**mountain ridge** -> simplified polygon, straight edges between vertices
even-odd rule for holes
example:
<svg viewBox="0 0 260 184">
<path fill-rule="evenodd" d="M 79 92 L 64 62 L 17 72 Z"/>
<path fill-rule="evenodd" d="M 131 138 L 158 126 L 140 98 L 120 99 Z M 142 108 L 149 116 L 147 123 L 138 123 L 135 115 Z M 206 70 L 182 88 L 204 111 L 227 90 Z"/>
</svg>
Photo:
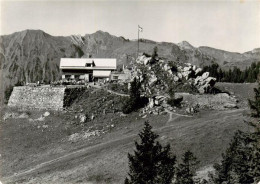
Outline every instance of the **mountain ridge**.
<svg viewBox="0 0 260 184">
<path fill-rule="evenodd" d="M 35 30 L 27 29 L 22 31 L 0 36 L 0 66 L 5 85 L 7 86 L 22 82 L 32 82 L 41 81 L 48 82 L 60 79 L 59 62 L 60 58 L 65 57 L 70 57 L 77 58 L 90 56 L 100 58 L 116 58 L 118 62 L 118 66 L 127 65 L 135 61 L 137 50 L 137 41 L 127 39 L 122 36 L 118 37 L 106 32 L 99 30 L 92 34 L 61 36 L 53 36 L 41 30 Z M 205 46 L 195 47 L 187 41 L 182 42 L 177 44 L 169 42 L 156 42 L 152 40 L 144 39 L 140 39 L 139 47 L 139 51 L 152 54 L 154 47 L 157 47 L 159 56 L 170 60 L 193 64 L 201 67 L 215 63 L 219 64 L 224 70 L 236 66 L 243 69 L 251 65 L 252 62 L 260 61 L 260 48 L 256 48 L 251 51 L 243 53 L 230 52 Z"/>
</svg>

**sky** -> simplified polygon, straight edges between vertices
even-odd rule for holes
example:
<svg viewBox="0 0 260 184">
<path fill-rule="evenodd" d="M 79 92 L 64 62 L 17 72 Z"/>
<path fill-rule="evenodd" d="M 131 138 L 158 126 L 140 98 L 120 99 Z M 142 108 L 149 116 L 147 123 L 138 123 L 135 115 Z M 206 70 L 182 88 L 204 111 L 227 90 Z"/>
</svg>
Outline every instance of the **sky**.
<svg viewBox="0 0 260 184">
<path fill-rule="evenodd" d="M 103 0 L 95 1 L 83 0 L 79 1 L 65 0 L 54 0 L 14 1 L 0 0 L 0 36 L 27 29 L 40 29 L 54 36 L 66 36 L 74 34 L 78 34 L 83 35 L 93 33 L 99 30 L 105 31 L 116 36 L 121 36 L 131 39 L 137 39 L 137 28 L 139 24 L 143 29 L 139 37 L 159 41 L 163 41 L 177 43 L 186 40 L 194 46 L 208 46 L 224 50 L 235 52 L 245 52 L 260 47 L 260 0 L 253 0 L 249 1 L 245 0 L 228 0 L 191 0 L 187 1 L 175 0 L 156 0 L 123 0 L 119 1 L 113 0 Z"/>
</svg>

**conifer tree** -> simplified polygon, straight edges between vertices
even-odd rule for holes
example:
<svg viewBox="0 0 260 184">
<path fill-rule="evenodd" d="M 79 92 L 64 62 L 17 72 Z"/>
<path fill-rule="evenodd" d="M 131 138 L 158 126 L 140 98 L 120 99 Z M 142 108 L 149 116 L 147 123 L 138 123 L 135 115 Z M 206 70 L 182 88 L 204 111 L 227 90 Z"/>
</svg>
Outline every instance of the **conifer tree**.
<svg viewBox="0 0 260 184">
<path fill-rule="evenodd" d="M 248 67 L 243 71 L 242 71 L 237 67 L 236 66 L 231 70 L 230 68 L 228 71 L 224 71 L 220 68 L 218 66 L 216 63 L 211 64 L 213 65 L 205 66 L 203 68 L 203 72 L 209 72 L 211 77 L 215 77 L 219 82 L 231 82 L 238 83 L 249 82 L 251 83 L 256 82 L 260 73 L 260 62 L 256 63 L 252 63 L 250 67 Z"/>
<path fill-rule="evenodd" d="M 176 180 L 175 184 L 193 184 L 195 183 L 193 179 L 193 178 L 195 175 L 196 167 L 199 162 L 198 162 L 196 158 L 191 151 L 186 151 L 183 156 L 182 161 L 182 163 L 178 166 L 176 176 Z"/>
<path fill-rule="evenodd" d="M 129 162 L 129 174 L 128 172 L 129 178 L 125 178 L 125 184 L 158 184 L 156 183 L 170 184 L 174 175 L 174 165 L 176 161 L 176 157 L 170 153 L 170 146 L 168 145 L 164 147 L 157 141 L 158 135 L 152 132 L 152 128 L 148 122 L 145 122 L 145 126 L 139 134 L 140 139 L 141 139 L 140 143 L 135 142 L 136 149 L 133 154 L 128 154 Z"/>
<path fill-rule="evenodd" d="M 141 84 L 135 77 L 134 79 L 131 83 L 130 93 L 130 97 L 133 101 L 138 102 L 140 99 L 141 94 L 140 93 Z"/>
<path fill-rule="evenodd" d="M 156 62 L 156 57 L 158 57 L 158 48 L 156 47 L 154 47 L 151 60 L 150 62 L 151 64 L 155 64 Z"/>
<path fill-rule="evenodd" d="M 122 109 L 123 113 L 125 113 L 127 114 L 138 109 L 144 105 L 146 103 L 144 99 L 141 98 L 141 91 L 140 93 L 141 84 L 135 77 L 134 79 L 131 83 L 130 92 L 130 97 L 126 100 L 124 105 Z"/>
<path fill-rule="evenodd" d="M 253 100 L 248 99 L 249 105 L 252 111 L 251 115 L 254 117 L 258 117 L 259 119 L 260 115 L 260 84 L 258 84 L 258 89 L 256 88 L 254 88 L 255 96 L 254 98 L 256 99 Z"/>
<path fill-rule="evenodd" d="M 214 164 L 215 172 L 215 176 L 211 176 L 215 184 L 222 184 L 224 183 L 231 184 L 235 183 L 240 184 L 248 184 L 253 183 L 259 181 L 260 177 L 260 159 L 259 161 L 260 153 L 260 147 L 259 143 L 260 137 L 259 133 L 256 132 L 252 133 L 248 133 L 237 131 L 229 147 L 223 155 L 222 154 L 223 159 L 220 164 Z"/>
</svg>

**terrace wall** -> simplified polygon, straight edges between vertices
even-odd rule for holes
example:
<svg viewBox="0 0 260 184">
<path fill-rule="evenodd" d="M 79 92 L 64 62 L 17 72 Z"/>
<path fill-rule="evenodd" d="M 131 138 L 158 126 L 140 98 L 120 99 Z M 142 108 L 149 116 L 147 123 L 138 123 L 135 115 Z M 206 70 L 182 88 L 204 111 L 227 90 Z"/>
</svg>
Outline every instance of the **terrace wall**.
<svg viewBox="0 0 260 184">
<path fill-rule="evenodd" d="M 49 87 L 51 86 L 43 87 L 34 87 L 24 86 L 20 86 L 18 87 L 14 87 L 13 91 L 8 102 L 8 106 L 11 107 L 26 109 L 42 109 L 57 110 L 61 110 L 63 109 L 64 97 L 65 87 Z"/>
</svg>

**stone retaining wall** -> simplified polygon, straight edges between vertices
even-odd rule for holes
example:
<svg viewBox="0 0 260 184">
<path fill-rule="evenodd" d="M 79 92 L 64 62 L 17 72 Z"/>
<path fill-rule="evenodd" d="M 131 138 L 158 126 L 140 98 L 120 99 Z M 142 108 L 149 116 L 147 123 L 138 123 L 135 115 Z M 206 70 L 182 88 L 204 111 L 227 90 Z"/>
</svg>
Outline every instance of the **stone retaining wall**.
<svg viewBox="0 0 260 184">
<path fill-rule="evenodd" d="M 18 87 L 14 87 L 12 93 L 8 102 L 8 107 L 13 107 L 25 109 L 42 109 L 57 110 L 61 110 L 63 109 L 63 105 L 64 97 L 65 87 L 49 87 L 51 86 L 43 87 L 34 87 L 24 86 L 20 86 Z"/>
<path fill-rule="evenodd" d="M 183 97 L 183 102 L 191 106 L 194 106 L 199 105 L 200 108 L 205 108 L 212 109 L 223 110 L 227 108 L 237 108 L 237 100 L 235 97 L 231 96 L 226 93 L 220 93 L 215 95 L 211 94 L 205 94 L 201 95 L 197 94 L 195 95 L 187 93 L 175 93 L 175 98 L 178 98 Z"/>
</svg>

